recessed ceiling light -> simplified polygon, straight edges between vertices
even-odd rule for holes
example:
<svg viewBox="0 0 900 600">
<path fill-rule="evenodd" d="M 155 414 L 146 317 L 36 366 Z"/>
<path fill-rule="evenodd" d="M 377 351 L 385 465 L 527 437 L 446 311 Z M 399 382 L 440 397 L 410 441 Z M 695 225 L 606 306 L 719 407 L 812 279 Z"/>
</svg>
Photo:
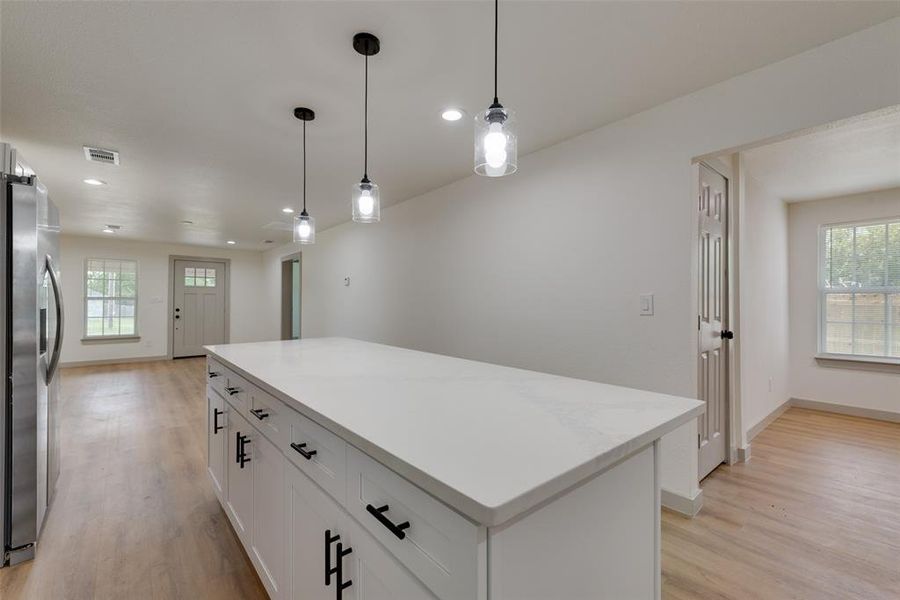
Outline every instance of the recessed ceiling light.
<svg viewBox="0 0 900 600">
<path fill-rule="evenodd" d="M 231 245 L 235 245 L 236 243 L 236 241 L 232 240 L 228 240 L 227 239 L 226 244 Z"/>
<path fill-rule="evenodd" d="M 453 108 L 449 108 L 444 110 L 441 114 L 442 119 L 446 120 L 451 122 L 460 120 L 464 116 L 464 111 L 460 109 Z"/>
<path fill-rule="evenodd" d="M 91 178 L 87 178 L 82 181 L 86 184 L 94 186 L 98 186 L 107 185 L 106 182 L 98 179 Z"/>
<path fill-rule="evenodd" d="M 286 214 L 291 214 L 295 212 L 293 208 L 287 207 L 286 207 L 282 209 L 282 212 Z"/>
<path fill-rule="evenodd" d="M 115 230 L 108 227 L 106 227 L 101 231 L 104 233 L 111 234 L 115 233 Z"/>
</svg>

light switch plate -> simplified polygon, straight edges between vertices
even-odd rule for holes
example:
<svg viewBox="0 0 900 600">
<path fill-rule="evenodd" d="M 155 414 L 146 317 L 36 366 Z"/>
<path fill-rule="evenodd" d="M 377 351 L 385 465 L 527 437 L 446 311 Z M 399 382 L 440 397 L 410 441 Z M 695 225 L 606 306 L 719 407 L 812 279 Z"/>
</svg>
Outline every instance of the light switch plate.
<svg viewBox="0 0 900 600">
<path fill-rule="evenodd" d="M 651 292 L 650 294 L 640 294 L 639 298 L 640 310 L 640 316 L 654 316 L 654 296 Z"/>
</svg>

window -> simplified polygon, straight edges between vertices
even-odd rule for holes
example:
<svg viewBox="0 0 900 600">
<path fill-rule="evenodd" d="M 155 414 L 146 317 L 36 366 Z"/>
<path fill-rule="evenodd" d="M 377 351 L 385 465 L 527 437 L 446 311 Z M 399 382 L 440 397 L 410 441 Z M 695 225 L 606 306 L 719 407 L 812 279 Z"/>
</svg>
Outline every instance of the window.
<svg viewBox="0 0 900 600">
<path fill-rule="evenodd" d="M 820 352 L 826 353 L 874 357 L 900 358 L 900 219 L 859 224 L 831 225 L 822 228 L 820 249 L 820 313 L 821 317 Z"/>
<path fill-rule="evenodd" d="M 184 267 L 184 287 L 216 287 L 216 268 L 202 268 Z"/>
<path fill-rule="evenodd" d="M 85 339 L 96 339 L 137 335 L 136 321 L 137 301 L 137 261 L 113 259 L 88 259 L 86 263 L 85 280 Z"/>
</svg>

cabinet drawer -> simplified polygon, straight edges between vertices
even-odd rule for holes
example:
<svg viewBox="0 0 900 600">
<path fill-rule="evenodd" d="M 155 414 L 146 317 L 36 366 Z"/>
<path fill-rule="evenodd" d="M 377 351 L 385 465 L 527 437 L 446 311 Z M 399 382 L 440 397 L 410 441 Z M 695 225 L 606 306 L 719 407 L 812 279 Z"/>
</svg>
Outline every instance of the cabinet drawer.
<svg viewBox="0 0 900 600">
<path fill-rule="evenodd" d="M 289 415 L 291 411 L 282 403 L 267 393 L 250 384 L 247 394 L 249 421 L 267 438 L 280 449 L 284 447 L 289 437 L 290 421 Z"/>
<path fill-rule="evenodd" d="M 222 367 L 221 370 L 223 374 L 224 384 L 220 393 L 243 417 L 250 418 L 249 410 L 250 406 L 250 391 L 252 387 L 248 382 L 238 375 L 226 368 Z"/>
<path fill-rule="evenodd" d="M 289 430 L 287 438 L 282 448 L 285 455 L 307 475 L 340 503 L 344 505 L 346 494 L 346 459 L 347 445 L 345 441 L 297 412 L 288 410 Z"/>
<path fill-rule="evenodd" d="M 470 600 L 477 597 L 479 541 L 484 535 L 483 530 L 395 473 L 351 446 L 347 447 L 347 508 L 351 515 L 435 593 L 442 600 Z"/>
<path fill-rule="evenodd" d="M 208 358 L 207 367 L 207 384 L 218 393 L 224 397 L 225 393 L 224 389 L 227 385 L 226 380 L 226 369 L 219 363 L 212 359 Z"/>
</svg>

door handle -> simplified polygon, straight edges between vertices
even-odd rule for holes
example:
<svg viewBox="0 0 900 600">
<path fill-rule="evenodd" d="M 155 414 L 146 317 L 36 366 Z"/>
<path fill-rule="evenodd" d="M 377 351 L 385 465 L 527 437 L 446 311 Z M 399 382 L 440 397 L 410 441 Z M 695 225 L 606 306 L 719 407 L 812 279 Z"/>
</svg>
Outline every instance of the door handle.
<svg viewBox="0 0 900 600">
<path fill-rule="evenodd" d="M 720 335 L 721 339 L 729 339 L 729 340 L 734 338 L 734 334 L 733 331 L 727 330 L 721 330 Z"/>
<path fill-rule="evenodd" d="M 313 456 L 317 454 L 317 450 L 307 450 L 303 449 L 307 446 L 307 443 L 296 444 L 291 442 L 290 447 L 302 455 L 306 460 L 311 460 Z"/>
<path fill-rule="evenodd" d="M 63 298 L 53 259 L 48 253 L 45 258 L 46 266 L 54 296 L 57 329 L 54 341 L 53 352 L 47 368 L 47 384 L 51 382 L 58 368 L 64 332 L 64 317 Z"/>
<path fill-rule="evenodd" d="M 399 539 L 403 540 L 406 536 L 405 529 L 407 529 L 411 526 L 409 521 L 397 524 L 395 524 L 384 515 L 389 509 L 389 505 L 387 504 L 377 508 L 371 504 L 367 504 L 366 509 L 372 515 L 393 534 Z"/>
<path fill-rule="evenodd" d="M 223 427 L 219 425 L 218 417 L 225 413 L 217 408 L 214 408 L 213 420 L 214 430 L 213 434 L 217 434 Z"/>
</svg>

